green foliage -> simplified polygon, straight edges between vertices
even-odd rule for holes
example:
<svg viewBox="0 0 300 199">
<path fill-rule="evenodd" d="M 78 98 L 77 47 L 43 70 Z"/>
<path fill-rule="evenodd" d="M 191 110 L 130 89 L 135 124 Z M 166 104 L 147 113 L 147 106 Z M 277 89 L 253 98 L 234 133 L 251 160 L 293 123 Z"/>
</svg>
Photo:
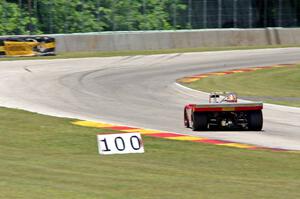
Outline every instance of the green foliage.
<svg viewBox="0 0 300 199">
<path fill-rule="evenodd" d="M 115 31 L 156 30 L 180 29 L 219 28 L 230 28 L 234 27 L 239 28 L 270 27 L 298 27 L 300 23 L 300 4 L 298 0 L 240 0 L 236 1 L 228 0 L 212 0 L 208 1 L 202 0 L 196 0 L 192 1 L 186 0 L 50 0 L 0 0 L 0 35 L 9 34 L 65 33 L 84 32 Z M 238 16 L 234 24 L 234 16 Z M 237 6 L 237 10 L 232 8 Z"/>
<path fill-rule="evenodd" d="M 2 0 L 1 0 L 0 9 L 0 15 L 2 19 L 0 22 L 0 35 L 9 34 L 27 34 L 30 32 L 28 31 L 31 23 L 33 26 L 37 24 L 37 19 L 34 18 L 29 16 L 28 13 L 23 13 L 21 10 L 17 5 L 13 3 L 9 3 Z M 39 31 L 35 32 L 38 33 L 38 32 Z"/>
<path fill-rule="evenodd" d="M 187 9 L 184 5 L 180 3 L 180 0 L 54 0 L 50 1 L 46 0 L 0 0 L 0 15 L 3 19 L 0 23 L 0 35 L 7 35 L 12 34 L 63 33 L 86 32 L 113 31 L 155 30 L 180 28 L 180 26 L 172 24 L 180 15 L 180 11 Z M 171 12 L 175 11 L 176 15 Z"/>
<path fill-rule="evenodd" d="M 38 19 L 39 17 L 41 23 L 39 27 L 45 32 L 54 33 L 82 32 L 102 31 L 105 24 L 101 21 L 97 21 L 95 17 L 95 13 L 97 9 L 95 4 L 92 3 L 92 1 L 87 1 L 83 3 L 83 1 L 77 0 L 67 1 L 69 0 L 56 0 L 52 1 L 42 1 L 39 3 L 40 9 L 38 15 Z"/>
</svg>

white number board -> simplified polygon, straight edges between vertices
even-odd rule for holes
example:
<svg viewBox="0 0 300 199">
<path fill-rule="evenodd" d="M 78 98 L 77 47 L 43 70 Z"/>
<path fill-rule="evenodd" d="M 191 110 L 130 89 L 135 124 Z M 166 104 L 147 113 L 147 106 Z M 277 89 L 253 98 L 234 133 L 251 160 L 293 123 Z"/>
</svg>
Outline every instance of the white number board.
<svg viewBox="0 0 300 199">
<path fill-rule="evenodd" d="M 125 133 L 123 134 L 101 134 L 97 135 L 98 148 L 99 154 L 119 154 L 138 153 L 144 153 L 144 148 L 141 136 L 139 133 Z"/>
</svg>

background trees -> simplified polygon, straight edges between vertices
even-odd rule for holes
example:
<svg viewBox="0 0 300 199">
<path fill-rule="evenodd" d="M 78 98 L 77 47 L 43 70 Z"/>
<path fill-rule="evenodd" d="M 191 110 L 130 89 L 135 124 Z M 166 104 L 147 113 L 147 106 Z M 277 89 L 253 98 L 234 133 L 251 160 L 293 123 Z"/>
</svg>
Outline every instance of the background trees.
<svg viewBox="0 0 300 199">
<path fill-rule="evenodd" d="M 0 0 L 0 35 L 25 34 L 39 34 L 91 32 L 110 31 L 160 30 L 179 29 L 223 28 L 244 28 L 267 27 L 300 27 L 300 0 Z"/>
<path fill-rule="evenodd" d="M 1 18 L 0 25 L 0 34 L 18 34 L 61 33 L 88 32 L 110 31 L 149 30 L 160 30 L 165 29 L 180 28 L 180 24 L 173 27 L 174 17 L 178 17 L 179 12 L 185 9 L 185 5 L 178 0 L 50 0 L 0 0 L 0 14 Z M 177 12 L 176 16 L 171 14 L 170 9 Z"/>
</svg>

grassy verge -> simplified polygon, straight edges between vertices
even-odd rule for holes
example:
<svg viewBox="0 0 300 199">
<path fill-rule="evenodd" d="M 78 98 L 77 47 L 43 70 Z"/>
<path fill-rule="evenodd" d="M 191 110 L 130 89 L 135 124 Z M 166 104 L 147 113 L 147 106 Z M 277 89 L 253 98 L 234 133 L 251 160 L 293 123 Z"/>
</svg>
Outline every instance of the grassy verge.
<svg viewBox="0 0 300 199">
<path fill-rule="evenodd" d="M 144 137 L 146 154 L 141 154 L 106 156 L 97 155 L 96 137 L 97 133 L 109 132 L 107 130 L 75 126 L 70 124 L 70 120 L 40 115 L 18 110 L 0 108 L 0 198 L 47 199 L 59 198 L 86 199 L 100 198 L 111 199 L 128 199 L 183 198 L 187 199 L 216 198 L 300 198 L 299 188 L 300 184 L 300 159 L 297 153 L 263 151 L 253 151 L 187 142 L 175 141 Z"/>
<path fill-rule="evenodd" d="M 276 48 L 298 47 L 300 46 L 298 45 L 276 45 L 272 46 L 247 46 L 225 47 L 212 47 L 194 48 L 176 49 L 154 50 L 132 51 L 119 51 L 103 52 L 99 51 L 91 52 L 69 52 L 59 53 L 55 56 L 33 57 L 16 57 L 0 58 L 0 61 L 24 60 L 46 59 L 57 59 L 76 58 L 97 57 L 102 57 L 123 56 L 145 55 L 165 54 L 178 53 L 197 52 L 214 51 L 235 50 L 244 50 L 255 49 Z"/>
<path fill-rule="evenodd" d="M 230 91 L 237 92 L 241 98 L 253 100 L 260 100 L 271 103 L 300 107 L 300 64 L 295 67 L 282 68 L 278 68 L 259 70 L 254 72 L 240 73 L 222 76 L 211 76 L 185 85 L 191 88 L 200 90 L 208 92 L 215 91 Z"/>
</svg>

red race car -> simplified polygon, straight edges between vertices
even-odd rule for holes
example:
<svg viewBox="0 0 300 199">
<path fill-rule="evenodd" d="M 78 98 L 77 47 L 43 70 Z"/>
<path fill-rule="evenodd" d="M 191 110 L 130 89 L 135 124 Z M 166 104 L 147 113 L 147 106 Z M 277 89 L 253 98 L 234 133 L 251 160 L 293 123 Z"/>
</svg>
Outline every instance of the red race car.
<svg viewBox="0 0 300 199">
<path fill-rule="evenodd" d="M 189 104 L 185 106 L 184 111 L 184 124 L 187 128 L 191 128 L 195 131 L 199 130 L 218 129 L 243 129 L 247 130 L 260 131 L 263 126 L 263 114 L 262 116 L 263 102 L 243 103 L 238 103 L 237 96 L 235 93 L 229 92 L 214 92 L 209 94 L 209 103 L 205 104 Z"/>
</svg>

